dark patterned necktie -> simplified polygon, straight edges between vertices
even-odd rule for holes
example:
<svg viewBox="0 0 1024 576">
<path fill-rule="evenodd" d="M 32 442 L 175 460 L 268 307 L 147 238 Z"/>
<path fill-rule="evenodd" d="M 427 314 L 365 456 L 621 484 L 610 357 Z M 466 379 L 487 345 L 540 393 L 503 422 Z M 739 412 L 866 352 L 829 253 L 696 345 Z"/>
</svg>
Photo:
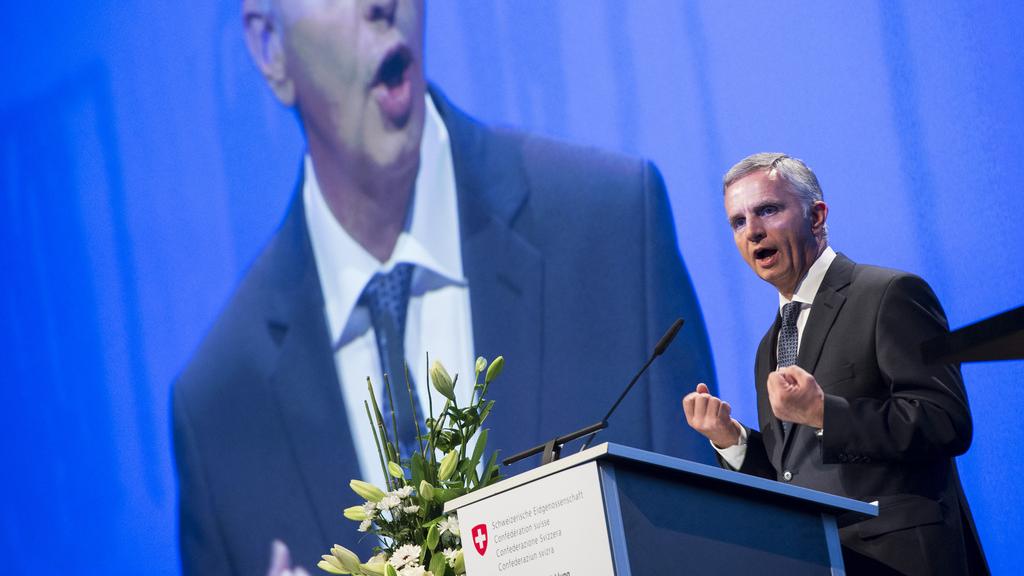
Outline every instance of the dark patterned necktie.
<svg viewBox="0 0 1024 576">
<path fill-rule="evenodd" d="M 368 307 L 375 333 L 382 371 L 389 379 L 391 390 L 390 396 L 382 386 L 377 389 L 384 390 L 379 396 L 382 413 L 389 436 L 393 435 L 393 416 L 397 425 L 397 445 L 402 458 L 407 458 L 418 448 L 415 421 L 419 421 L 421 430 L 423 430 L 422 411 L 419 407 L 413 377 L 409 375 L 409 383 L 413 390 L 413 405 L 410 404 L 409 394 L 406 387 L 404 337 L 413 265 L 404 263 L 396 266 L 387 274 L 376 273 L 364 289 L 360 302 Z"/>
<path fill-rule="evenodd" d="M 799 337 L 797 327 L 797 321 L 801 308 L 801 303 L 794 301 L 784 305 L 782 311 L 782 325 L 780 329 L 778 341 L 778 368 L 795 365 L 799 346 Z M 791 426 L 790 422 L 782 421 L 784 435 L 788 435 Z"/>
</svg>

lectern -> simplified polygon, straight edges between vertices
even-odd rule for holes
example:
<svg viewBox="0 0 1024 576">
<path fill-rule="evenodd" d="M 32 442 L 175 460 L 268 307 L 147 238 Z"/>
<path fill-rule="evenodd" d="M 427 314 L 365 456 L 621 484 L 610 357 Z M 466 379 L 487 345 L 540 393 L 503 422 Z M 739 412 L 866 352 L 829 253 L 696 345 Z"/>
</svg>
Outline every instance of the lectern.
<svg viewBox="0 0 1024 576">
<path fill-rule="evenodd" d="M 565 576 L 715 574 L 754 574 L 819 575 L 844 573 L 837 526 L 878 515 L 876 505 L 614 444 L 602 444 L 511 478 L 449 502 L 445 512 L 457 511 L 468 576 Z"/>
</svg>

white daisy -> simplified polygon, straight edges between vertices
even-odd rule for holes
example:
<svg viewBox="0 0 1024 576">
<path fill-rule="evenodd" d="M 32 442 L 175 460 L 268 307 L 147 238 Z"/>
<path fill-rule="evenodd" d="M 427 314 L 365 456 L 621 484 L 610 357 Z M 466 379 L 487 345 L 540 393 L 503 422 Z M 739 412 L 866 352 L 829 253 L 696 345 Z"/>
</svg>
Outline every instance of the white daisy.
<svg viewBox="0 0 1024 576">
<path fill-rule="evenodd" d="M 401 499 L 396 494 L 388 493 L 378 504 L 379 508 L 383 510 L 390 510 L 395 508 L 401 505 Z"/>
<path fill-rule="evenodd" d="M 459 536 L 459 525 L 457 516 L 451 515 L 445 519 L 440 521 L 438 525 L 439 534 L 443 535 L 446 531 L 457 537 Z"/>
<path fill-rule="evenodd" d="M 442 553 L 446 559 L 448 566 L 454 568 L 456 561 L 457 550 L 450 548 L 445 548 Z"/>
<path fill-rule="evenodd" d="M 407 544 L 398 548 L 392 555 L 389 561 L 396 570 L 400 570 L 406 567 L 418 566 L 419 562 L 419 558 L 421 553 L 421 548 L 417 545 Z"/>
</svg>

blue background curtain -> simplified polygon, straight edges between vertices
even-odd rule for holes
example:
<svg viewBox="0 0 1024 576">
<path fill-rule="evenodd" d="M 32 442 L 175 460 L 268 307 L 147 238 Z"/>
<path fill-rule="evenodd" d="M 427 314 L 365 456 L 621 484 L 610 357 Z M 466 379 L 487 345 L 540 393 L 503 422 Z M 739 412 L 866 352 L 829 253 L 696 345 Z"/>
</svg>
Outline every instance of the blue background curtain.
<svg viewBox="0 0 1024 576">
<path fill-rule="evenodd" d="M 0 304 L 2 311 L 0 379 L 0 562 L 4 573 L 177 574 L 175 489 L 169 431 L 169 387 L 258 249 L 280 221 L 298 172 L 304 142 L 293 116 L 275 103 L 245 53 L 238 2 L 100 0 L 76 3 L 39 0 L 5 4 L 0 24 L 5 54 L 0 60 Z M 733 162 L 755 151 L 784 151 L 805 159 L 817 172 L 830 205 L 831 244 L 856 260 L 907 269 L 925 277 L 940 295 L 954 328 L 1024 303 L 1020 224 L 1024 211 L 1024 53 L 1024 6 L 1006 2 L 782 2 L 445 0 L 427 7 L 427 74 L 458 104 L 483 120 L 655 159 L 668 183 L 682 250 L 704 309 L 721 387 L 741 421 L 756 422 L 752 380 L 753 350 L 776 310 L 776 293 L 748 270 L 736 252 L 723 214 L 720 176 Z M 1024 530 L 1024 499 L 1014 482 L 1024 475 L 1019 417 L 1024 404 L 1024 361 L 964 366 L 975 422 L 974 445 L 958 462 L 993 567 L 998 574 L 1013 571 L 1015 538 Z"/>
</svg>

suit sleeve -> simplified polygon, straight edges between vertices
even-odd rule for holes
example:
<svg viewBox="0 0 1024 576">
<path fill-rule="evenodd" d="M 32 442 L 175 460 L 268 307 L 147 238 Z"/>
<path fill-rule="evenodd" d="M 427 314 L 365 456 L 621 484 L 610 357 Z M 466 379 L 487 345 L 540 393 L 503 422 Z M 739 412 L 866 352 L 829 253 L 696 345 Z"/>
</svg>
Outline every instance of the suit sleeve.
<svg viewBox="0 0 1024 576">
<path fill-rule="evenodd" d="M 747 434 L 747 449 L 741 466 L 739 470 L 740 472 L 773 480 L 777 480 L 777 471 L 772 465 L 768 457 L 762 434 L 758 431 L 750 428 L 746 428 Z M 732 469 L 719 455 L 719 463 L 723 468 Z"/>
<path fill-rule="evenodd" d="M 673 344 L 651 368 L 650 387 L 654 439 L 653 448 L 660 452 L 708 463 L 713 462 L 714 453 L 705 439 L 685 424 L 680 399 L 700 382 L 704 382 L 716 394 L 717 388 L 710 347 L 698 299 L 680 252 L 671 208 L 663 179 L 657 168 L 651 162 L 645 162 L 642 174 L 644 205 L 644 284 L 646 308 L 646 337 L 648 348 L 652 348 L 676 318 L 684 318 L 685 324 Z"/>
<path fill-rule="evenodd" d="M 232 574 L 212 508 L 194 432 L 188 413 L 187 402 L 181 386 L 176 384 L 173 393 L 173 426 L 175 461 L 179 488 L 179 534 L 182 572 L 184 576 L 211 574 Z"/>
<path fill-rule="evenodd" d="M 882 296 L 875 323 L 875 352 L 880 380 L 876 383 L 878 394 L 871 397 L 848 398 L 829 394 L 825 396 L 823 459 L 825 463 L 878 460 L 900 462 L 923 461 L 956 456 L 966 451 L 971 441 L 972 423 L 959 366 L 952 364 L 926 365 L 921 358 L 920 343 L 949 330 L 940 304 L 929 286 L 921 278 L 902 274 L 891 279 Z"/>
</svg>

